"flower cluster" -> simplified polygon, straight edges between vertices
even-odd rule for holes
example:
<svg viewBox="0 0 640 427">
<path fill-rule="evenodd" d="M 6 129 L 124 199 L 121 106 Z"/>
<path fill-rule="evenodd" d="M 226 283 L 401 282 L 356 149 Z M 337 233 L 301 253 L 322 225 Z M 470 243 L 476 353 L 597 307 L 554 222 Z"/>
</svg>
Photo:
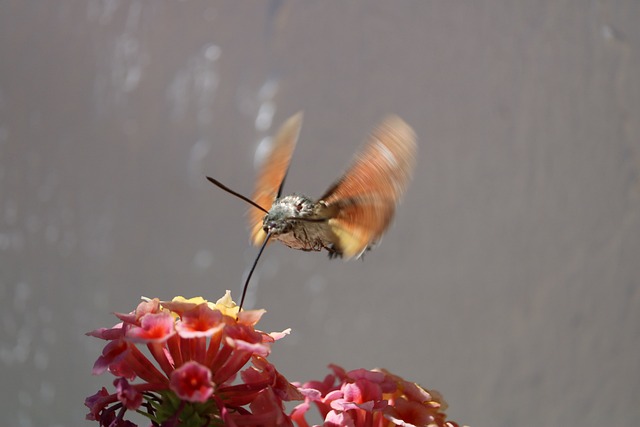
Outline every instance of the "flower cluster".
<svg viewBox="0 0 640 427">
<path fill-rule="evenodd" d="M 312 404 L 318 409 L 326 427 L 383 427 L 399 426 L 458 427 L 456 423 L 447 420 L 444 411 L 447 405 L 437 392 L 424 389 L 384 370 L 359 369 L 347 372 L 338 366 L 331 365 L 333 372 L 322 381 L 313 381 L 297 387 L 290 383 L 267 360 L 271 344 L 289 334 L 289 329 L 279 333 L 264 333 L 254 328 L 265 310 L 240 311 L 228 292 L 214 304 L 200 298 L 186 299 L 179 297 L 163 302 L 156 299 L 146 299 L 130 314 L 115 313 L 122 322 L 109 329 L 99 329 L 86 334 L 108 341 L 92 370 L 94 374 L 109 372 L 116 377 L 113 392 L 103 388 L 84 401 L 90 411 L 86 419 L 98 421 L 103 427 L 136 427 L 133 422 L 125 418 L 127 411 L 134 411 L 147 417 L 155 427 L 254 426 L 289 426 L 310 427 L 306 417 Z M 301 401 L 289 415 L 285 412 L 284 401 Z"/>
<path fill-rule="evenodd" d="M 186 300 L 179 296 L 168 302 L 161 302 L 157 299 L 145 300 L 130 314 L 115 313 L 122 322 L 110 329 L 99 329 L 86 334 L 109 341 L 94 366 L 93 373 L 98 374 L 108 371 L 117 377 L 114 383 L 115 391 L 111 393 L 104 387 L 84 402 L 91 409 L 86 419 L 99 421 L 101 426 L 116 427 L 131 427 L 136 425 L 125 419 L 126 410 L 134 410 L 148 417 L 154 426 L 184 426 L 247 425 L 280 426 L 293 425 L 284 411 L 283 401 L 302 399 L 302 395 L 265 359 L 270 351 L 270 344 L 286 335 L 289 331 L 268 334 L 254 329 L 265 310 L 239 311 L 227 290 L 227 295 L 214 304 L 200 298 Z M 253 362 L 247 369 L 240 371 L 248 362 Z M 142 382 L 132 383 L 137 378 Z"/>
<path fill-rule="evenodd" d="M 311 403 L 315 403 L 323 418 L 325 427 L 344 426 L 354 427 L 413 426 L 446 427 L 458 427 L 455 422 L 447 421 L 444 411 L 448 405 L 437 392 L 425 390 L 416 384 L 407 381 L 384 370 L 372 370 L 358 369 L 347 372 L 339 366 L 330 365 L 334 373 L 326 377 L 324 381 L 311 381 L 299 388 L 306 400 L 293 410 L 291 417 L 299 427 L 310 427 L 305 418 Z"/>
</svg>

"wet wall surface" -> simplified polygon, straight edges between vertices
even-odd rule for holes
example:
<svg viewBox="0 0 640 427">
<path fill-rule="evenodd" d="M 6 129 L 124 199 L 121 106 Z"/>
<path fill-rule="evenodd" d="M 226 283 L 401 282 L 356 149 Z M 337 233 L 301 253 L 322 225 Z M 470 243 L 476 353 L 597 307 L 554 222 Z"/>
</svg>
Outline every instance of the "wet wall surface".
<svg viewBox="0 0 640 427">
<path fill-rule="evenodd" d="M 90 376 L 103 344 L 83 333 L 116 323 L 110 312 L 133 310 L 140 296 L 202 295 L 215 301 L 229 288 L 238 298 L 243 277 L 257 250 L 249 246 L 243 203 L 205 182 L 209 174 L 242 193 L 252 193 L 258 144 L 291 114 L 304 109 L 305 121 L 285 190 L 317 197 L 338 177 L 375 123 L 391 111 L 413 125 L 419 138 L 418 166 L 412 184 L 383 243 L 360 262 L 329 261 L 325 254 L 297 252 L 274 243 L 259 264 L 247 304 L 266 309 L 262 330 L 294 329 L 291 335 L 274 346 L 271 359 L 292 382 L 324 377 L 329 362 L 351 369 L 381 367 L 443 393 L 452 419 L 475 426 L 638 425 L 640 413 L 640 141 L 640 4 L 634 1 L 346 2 L 73 1 L 39 2 L 3 0 L 0 9 L 0 349 L 3 421 L 6 426 L 85 426 L 83 400 L 112 378 Z"/>
</svg>

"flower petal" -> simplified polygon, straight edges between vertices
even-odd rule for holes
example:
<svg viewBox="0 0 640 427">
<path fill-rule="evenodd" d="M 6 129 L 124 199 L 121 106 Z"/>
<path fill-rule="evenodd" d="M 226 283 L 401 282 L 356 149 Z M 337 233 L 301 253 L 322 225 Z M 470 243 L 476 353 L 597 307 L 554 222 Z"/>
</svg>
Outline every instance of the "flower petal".
<svg viewBox="0 0 640 427">
<path fill-rule="evenodd" d="M 234 318 L 238 317 L 239 308 L 233 300 L 232 300 L 230 291 L 226 290 L 225 296 L 219 299 L 215 304 L 215 308 L 220 311 L 225 315 Z"/>
</svg>

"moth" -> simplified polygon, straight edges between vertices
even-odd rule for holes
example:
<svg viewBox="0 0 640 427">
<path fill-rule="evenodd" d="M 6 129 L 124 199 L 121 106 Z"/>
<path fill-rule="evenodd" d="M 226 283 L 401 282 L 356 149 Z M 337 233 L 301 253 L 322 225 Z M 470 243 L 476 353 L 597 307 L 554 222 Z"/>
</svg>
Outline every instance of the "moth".
<svg viewBox="0 0 640 427">
<path fill-rule="evenodd" d="M 244 285 L 240 308 L 242 306 L 250 278 L 265 247 L 271 239 L 277 240 L 291 248 L 306 251 L 316 251 L 327 250 L 330 257 L 357 258 L 378 242 L 393 218 L 396 207 L 406 190 L 415 167 L 416 137 L 412 128 L 396 115 L 386 117 L 371 134 L 365 144 L 355 156 L 348 170 L 317 200 L 301 194 L 281 195 L 292 156 L 301 130 L 303 115 L 301 111 L 288 119 L 280 128 L 273 139 L 272 146 L 259 171 L 253 195 L 250 199 L 230 189 L 211 177 L 206 176 L 210 182 L 250 204 L 248 215 L 252 244 L 261 247 Z"/>
</svg>

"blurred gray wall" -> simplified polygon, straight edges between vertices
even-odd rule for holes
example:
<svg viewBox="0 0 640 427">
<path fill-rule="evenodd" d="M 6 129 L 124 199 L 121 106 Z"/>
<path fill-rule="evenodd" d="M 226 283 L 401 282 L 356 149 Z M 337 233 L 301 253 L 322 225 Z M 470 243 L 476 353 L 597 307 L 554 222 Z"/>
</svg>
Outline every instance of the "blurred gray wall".
<svg viewBox="0 0 640 427">
<path fill-rule="evenodd" d="M 90 376 L 103 342 L 83 336 L 85 331 L 116 323 L 110 312 L 133 310 L 140 296 L 202 295 L 215 301 L 228 288 L 238 297 L 243 275 L 257 251 L 249 246 L 242 202 L 206 183 L 205 173 L 248 195 L 252 190 L 257 145 L 291 114 L 303 108 L 306 118 L 285 189 L 317 197 L 338 177 L 375 123 L 389 112 L 400 114 L 419 134 L 419 165 L 407 196 L 381 246 L 358 262 L 329 261 L 325 254 L 296 252 L 275 244 L 269 247 L 259 267 L 248 304 L 269 310 L 261 325 L 267 331 L 293 327 L 292 335 L 274 346 L 272 360 L 292 382 L 324 377 L 328 362 L 350 369 L 382 367 L 445 394 L 452 419 L 476 426 L 633 426 L 640 421 L 640 1 L 286 1 L 235 1 L 1 0 L 0 9 L 0 351 L 2 424 L 8 426 L 85 426 L 83 399 L 113 378 Z"/>
</svg>

